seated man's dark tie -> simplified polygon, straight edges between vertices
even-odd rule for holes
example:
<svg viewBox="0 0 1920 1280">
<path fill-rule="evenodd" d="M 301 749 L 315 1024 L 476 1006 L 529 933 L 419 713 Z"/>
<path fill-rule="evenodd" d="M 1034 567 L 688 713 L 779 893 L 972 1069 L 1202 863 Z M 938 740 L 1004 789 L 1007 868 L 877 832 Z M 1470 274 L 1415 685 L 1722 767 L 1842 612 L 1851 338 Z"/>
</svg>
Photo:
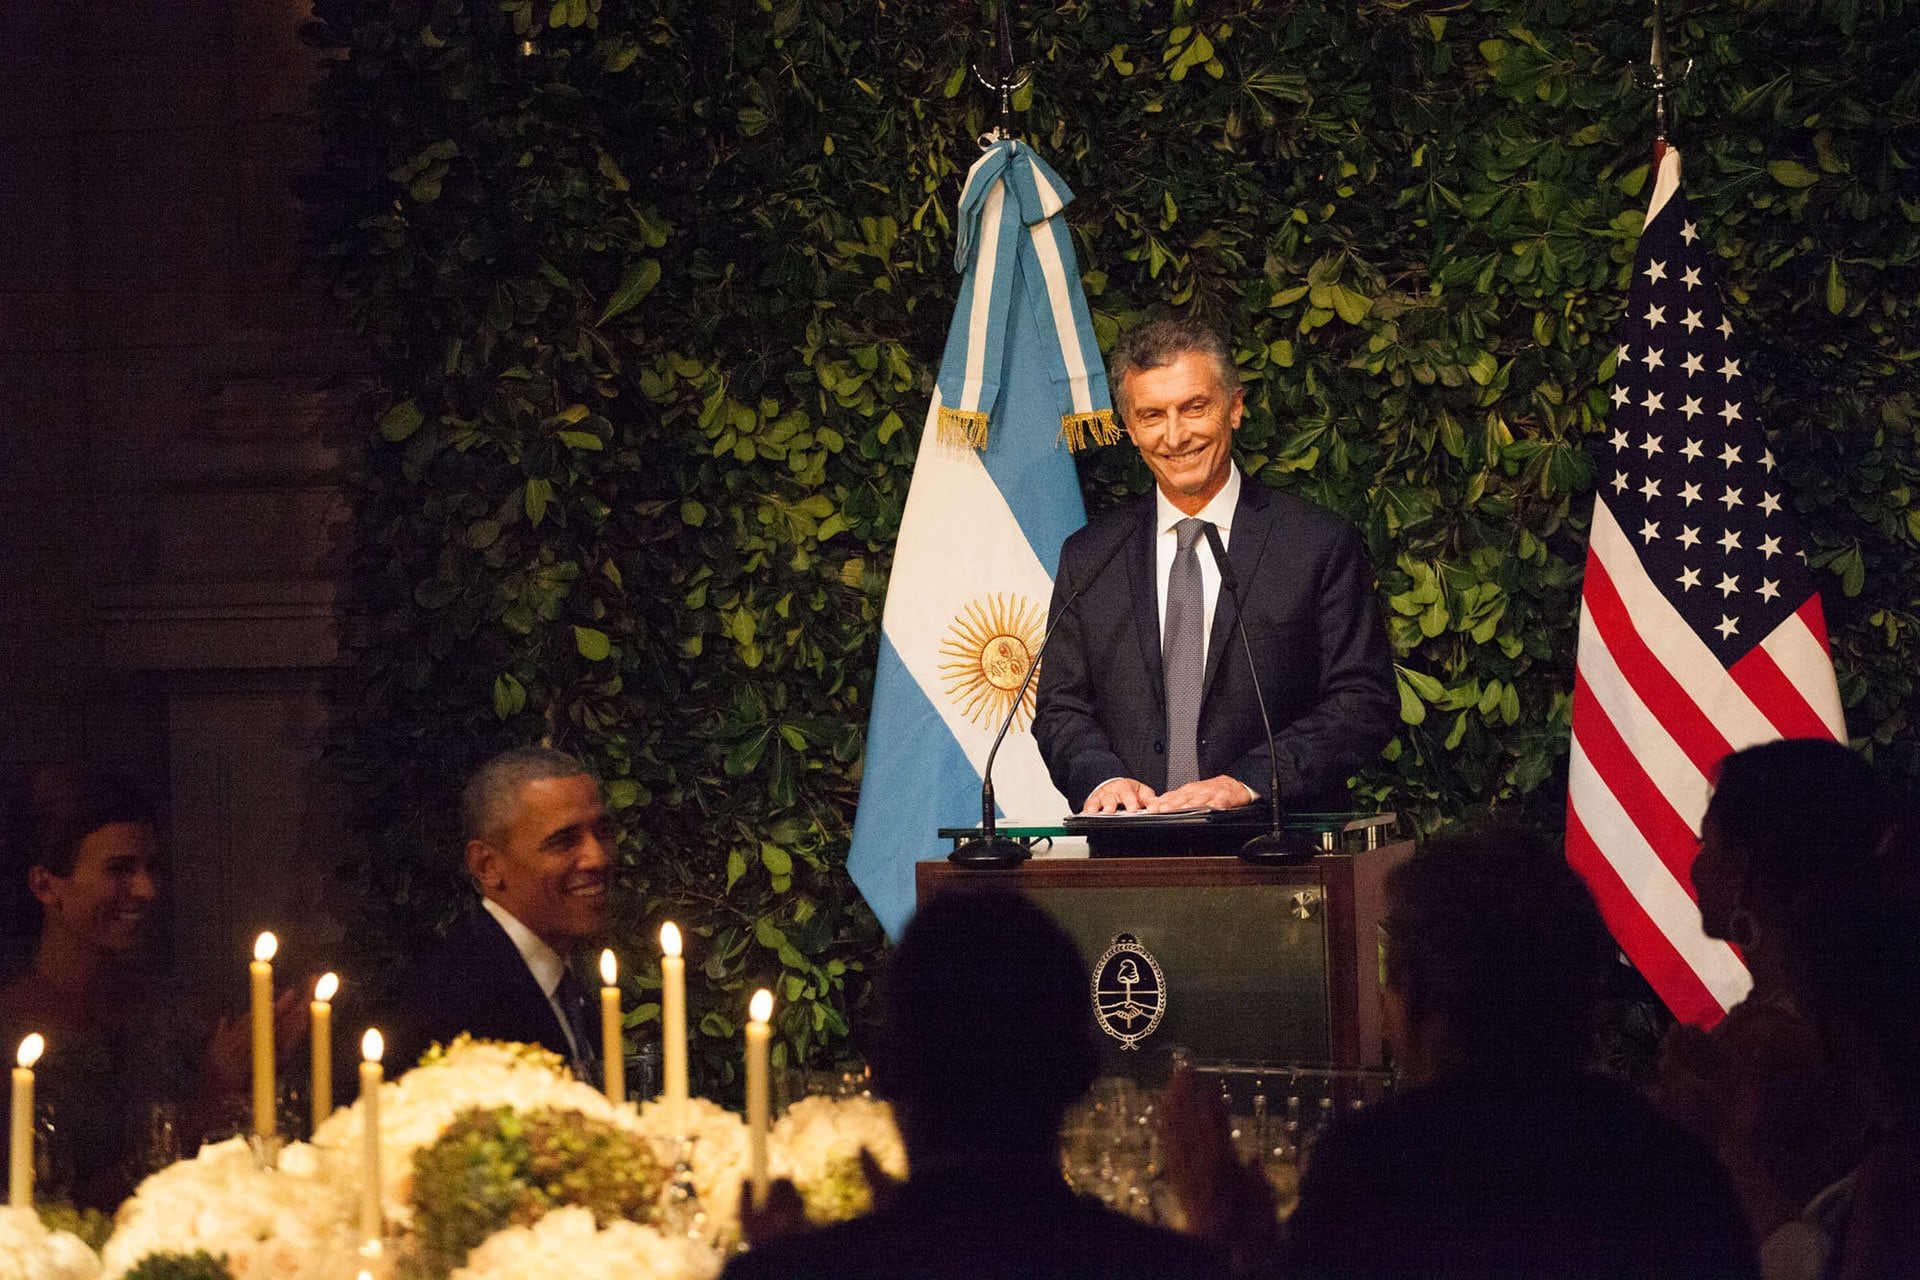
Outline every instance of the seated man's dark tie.
<svg viewBox="0 0 1920 1280">
<path fill-rule="evenodd" d="M 595 1029 L 589 1015 L 588 992 L 569 967 L 555 990 L 555 999 L 564 1013 L 575 1048 L 572 1065 L 576 1076 L 585 1082 L 597 1084 L 600 1080 L 600 1068 Z"/>
</svg>

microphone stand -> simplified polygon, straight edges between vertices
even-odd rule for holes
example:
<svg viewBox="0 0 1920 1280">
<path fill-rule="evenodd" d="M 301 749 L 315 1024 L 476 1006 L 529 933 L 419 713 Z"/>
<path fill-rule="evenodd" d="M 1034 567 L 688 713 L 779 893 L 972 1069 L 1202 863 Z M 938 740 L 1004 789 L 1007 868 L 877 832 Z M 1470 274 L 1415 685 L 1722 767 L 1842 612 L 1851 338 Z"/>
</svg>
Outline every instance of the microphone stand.
<svg viewBox="0 0 1920 1280">
<path fill-rule="evenodd" d="M 1056 622 L 1048 631 L 1027 669 L 1006 716 L 1001 723 L 984 765 L 981 795 L 982 813 L 981 834 L 958 846 L 949 856 L 949 861 L 964 866 L 983 869 L 1010 866 L 1031 858 L 1029 847 L 998 835 L 992 771 L 997 754 L 1022 704 L 1047 648 L 1059 628 Z M 1059 619 L 1064 619 L 1086 589 L 1103 575 L 1128 539 L 1123 536 L 1118 539 L 1086 581 L 1072 590 L 1059 611 Z"/>
<path fill-rule="evenodd" d="M 1244 623 L 1244 610 L 1235 573 L 1228 558 L 1217 527 L 1210 521 L 1203 526 L 1205 536 L 1235 610 L 1234 622 L 1247 664 L 1268 747 L 1270 781 L 1269 802 L 1271 825 L 1268 831 L 1252 838 L 1242 846 L 1239 855 L 1243 860 L 1258 864 L 1282 864 L 1312 857 L 1317 851 L 1302 835 L 1284 831 L 1280 794 L 1277 748 L 1253 653 Z"/>
<path fill-rule="evenodd" d="M 992 778 L 993 764 L 1002 743 L 1023 701 L 1054 631 L 1050 629 L 1024 675 L 1009 712 L 1001 725 L 989 752 L 983 772 L 981 799 L 982 809 L 981 834 L 961 844 L 949 856 L 949 861 L 974 868 L 990 868 L 1012 866 L 1031 857 L 1031 849 L 1015 841 L 998 836 L 995 795 Z"/>
</svg>

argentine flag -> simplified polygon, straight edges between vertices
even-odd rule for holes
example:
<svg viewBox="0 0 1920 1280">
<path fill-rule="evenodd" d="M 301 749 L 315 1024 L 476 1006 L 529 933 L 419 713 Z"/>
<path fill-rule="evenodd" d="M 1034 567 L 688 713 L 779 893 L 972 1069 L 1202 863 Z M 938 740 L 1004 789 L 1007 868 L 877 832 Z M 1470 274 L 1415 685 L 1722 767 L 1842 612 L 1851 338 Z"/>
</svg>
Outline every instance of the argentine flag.
<svg viewBox="0 0 1920 1280">
<path fill-rule="evenodd" d="M 1073 193 L 1028 146 L 1002 138 L 971 169 L 960 200 L 955 265 L 963 279 L 905 507 L 888 590 L 860 798 L 848 871 L 890 936 L 897 936 L 914 909 L 914 863 L 946 854 L 936 829 L 977 825 L 985 756 L 1042 639 L 1060 546 L 1086 519 L 1069 447 L 1118 439 L 1108 389 L 1063 211 Z M 1031 734 L 1031 686 L 995 764 L 995 789 L 1004 814 L 1052 820 L 1067 813 L 1066 802 L 1051 784 Z"/>
</svg>

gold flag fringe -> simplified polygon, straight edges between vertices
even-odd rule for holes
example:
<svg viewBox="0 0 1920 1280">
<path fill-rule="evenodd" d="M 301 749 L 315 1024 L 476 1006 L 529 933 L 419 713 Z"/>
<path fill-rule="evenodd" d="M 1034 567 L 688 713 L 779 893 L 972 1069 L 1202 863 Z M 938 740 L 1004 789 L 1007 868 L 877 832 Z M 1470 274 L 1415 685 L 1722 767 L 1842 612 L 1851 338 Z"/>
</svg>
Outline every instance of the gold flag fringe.
<svg viewBox="0 0 1920 1280">
<path fill-rule="evenodd" d="M 962 410 L 942 405 L 938 411 L 937 428 L 938 436 L 944 443 L 981 450 L 985 449 L 988 439 L 989 416 L 986 412 Z"/>
<path fill-rule="evenodd" d="M 1111 408 L 1089 412 L 1063 415 L 1061 419 L 1061 433 L 1071 451 L 1079 452 L 1089 447 L 1089 436 L 1093 444 L 1108 445 L 1116 443 L 1122 434 Z"/>
</svg>

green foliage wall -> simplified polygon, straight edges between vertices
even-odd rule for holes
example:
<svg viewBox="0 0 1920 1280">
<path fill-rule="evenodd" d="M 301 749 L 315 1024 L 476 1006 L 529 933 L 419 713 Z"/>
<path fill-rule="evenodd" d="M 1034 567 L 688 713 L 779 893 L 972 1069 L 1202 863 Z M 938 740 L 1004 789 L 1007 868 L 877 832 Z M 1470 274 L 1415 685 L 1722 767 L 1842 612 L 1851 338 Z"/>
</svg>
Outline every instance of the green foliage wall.
<svg viewBox="0 0 1920 1280">
<path fill-rule="evenodd" d="M 361 866 L 369 938 L 410 950 L 455 900 L 449 801 L 463 771 L 494 748 L 549 734 L 602 769 L 623 824 L 633 958 L 645 974 L 650 926 L 669 913 L 695 930 L 696 1008 L 718 1082 L 748 990 L 774 984 L 789 1050 L 811 1060 L 841 1045 L 880 939 L 843 872 L 891 542 L 956 285 L 948 215 L 989 106 L 965 69 L 989 57 L 981 6 L 902 0 L 317 0 L 314 39 L 330 56 L 317 103 L 326 151 L 313 183 L 321 265 L 371 346 L 381 376 L 357 492 L 356 617 L 340 754 L 358 780 L 377 851 Z M 1241 453 L 1251 474 L 1342 510 L 1367 529 L 1400 662 L 1403 730 L 1363 790 L 1425 824 L 1501 805 L 1558 822 L 1592 437 L 1647 181 L 1652 103 L 1633 75 L 1647 51 L 1646 7 L 1602 0 L 1306 3 L 1060 0 L 1018 6 L 1015 33 L 1034 85 L 1016 98 L 1016 124 L 1081 194 L 1070 213 L 1103 343 L 1150 312 L 1174 308 L 1215 320 L 1237 341 L 1250 400 Z M 1852 730 L 1913 775 L 1917 313 L 1920 309 L 1920 22 L 1904 0 L 1704 0 L 1681 7 L 1670 38 L 1693 72 L 1675 102 L 1688 183 L 1757 354 L 1755 380 L 1826 585 Z M 1094 507 L 1146 487 L 1138 461 L 1118 447 L 1083 462 Z"/>
</svg>

